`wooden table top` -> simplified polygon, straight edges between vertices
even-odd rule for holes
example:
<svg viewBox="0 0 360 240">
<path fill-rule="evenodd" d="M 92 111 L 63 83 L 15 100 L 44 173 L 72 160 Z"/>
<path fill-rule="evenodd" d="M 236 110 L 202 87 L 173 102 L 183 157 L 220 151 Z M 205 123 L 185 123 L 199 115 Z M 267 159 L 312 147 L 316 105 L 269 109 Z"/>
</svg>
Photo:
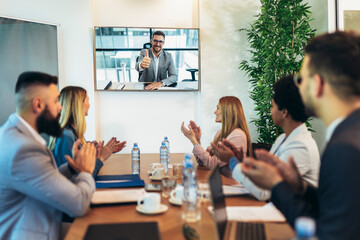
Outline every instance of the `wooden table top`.
<svg viewBox="0 0 360 240">
<path fill-rule="evenodd" d="M 154 221 L 158 222 L 160 233 L 163 240 L 172 239 L 185 239 L 182 233 L 181 207 L 170 204 L 167 198 L 162 198 L 160 203 L 165 204 L 169 207 L 167 212 L 159 215 L 145 215 L 136 211 L 136 204 L 123 204 L 114 206 L 98 207 L 93 207 L 89 209 L 87 214 L 83 217 L 75 219 L 65 239 L 68 240 L 83 239 L 89 224 L 135 222 L 149 222 Z M 106 175 L 127 174 L 131 173 L 131 154 L 115 154 L 107 160 L 98 175 Z M 208 203 L 202 203 L 201 216 L 201 221 L 188 224 L 195 229 L 199 235 L 201 239 L 216 239 L 216 231 L 215 224 L 210 214 L 207 209 Z M 262 206 L 266 202 L 258 201 L 251 196 L 247 195 L 248 196 L 226 197 L 226 206 Z M 151 163 L 155 162 L 159 162 L 159 154 L 141 154 L 140 174 L 141 178 L 147 183 L 151 182 L 148 177 L 147 173 L 151 168 Z M 286 233 L 283 239 L 290 239 L 293 234 L 289 226 L 285 223 L 274 224 L 274 228 L 280 227 L 281 232 L 283 229 Z M 204 167 L 197 167 L 197 175 L 198 179 L 206 179 L 210 171 Z M 171 163 L 182 163 L 185 154 L 176 154 L 171 154 Z M 222 176 L 222 180 L 223 184 L 229 185 L 237 183 L 233 179 L 229 179 Z"/>
</svg>

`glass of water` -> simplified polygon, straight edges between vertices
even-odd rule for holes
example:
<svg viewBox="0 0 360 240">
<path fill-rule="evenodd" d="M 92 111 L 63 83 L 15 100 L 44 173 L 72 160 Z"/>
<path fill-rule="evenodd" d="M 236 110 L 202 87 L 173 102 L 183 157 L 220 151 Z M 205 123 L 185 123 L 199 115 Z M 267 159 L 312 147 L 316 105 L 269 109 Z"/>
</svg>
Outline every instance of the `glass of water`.
<svg viewBox="0 0 360 240">
<path fill-rule="evenodd" d="M 162 179 L 162 196 L 166 198 L 168 198 L 170 196 L 170 192 L 174 189 L 175 189 L 176 183 L 176 179 L 175 179 L 171 177 L 167 176 L 163 178 Z"/>
<path fill-rule="evenodd" d="M 210 192 L 209 183 L 207 181 L 203 180 L 198 180 L 197 186 L 198 188 L 197 192 L 198 194 L 198 198 L 199 198 L 201 202 L 205 202 L 210 201 Z"/>
</svg>

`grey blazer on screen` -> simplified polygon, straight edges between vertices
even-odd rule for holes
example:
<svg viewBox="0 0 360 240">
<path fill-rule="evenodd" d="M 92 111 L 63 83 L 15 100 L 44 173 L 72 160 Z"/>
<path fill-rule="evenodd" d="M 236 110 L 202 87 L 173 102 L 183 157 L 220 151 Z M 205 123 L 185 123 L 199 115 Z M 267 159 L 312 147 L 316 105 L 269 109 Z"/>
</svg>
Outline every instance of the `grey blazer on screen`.
<svg viewBox="0 0 360 240">
<path fill-rule="evenodd" d="M 63 212 L 71 216 L 79 216 L 83 215 L 87 212 L 95 186 L 94 180 L 91 174 L 83 172 L 74 177 L 65 163 L 59 170 L 51 152 L 43 145 L 37 141 L 26 126 L 24 125 L 16 114 L 12 114 L 7 121 L 0 129 L 0 237 L 2 240 L 7 239 L 32 239 L 36 240 L 49 239 L 59 239 L 62 217 Z"/>
<path fill-rule="evenodd" d="M 177 82 L 178 77 L 176 71 L 175 65 L 172 57 L 171 54 L 163 50 L 162 51 L 159 57 L 159 61 L 158 68 L 157 78 L 155 78 L 155 57 L 151 49 L 147 49 L 148 51 L 149 57 L 151 58 L 151 62 L 149 68 L 143 70 L 141 76 L 139 80 L 139 82 L 162 82 L 167 86 Z M 143 49 L 140 53 L 140 55 L 137 62 L 135 66 L 136 70 L 138 71 L 140 70 L 139 66 L 145 56 L 145 49 Z"/>
</svg>

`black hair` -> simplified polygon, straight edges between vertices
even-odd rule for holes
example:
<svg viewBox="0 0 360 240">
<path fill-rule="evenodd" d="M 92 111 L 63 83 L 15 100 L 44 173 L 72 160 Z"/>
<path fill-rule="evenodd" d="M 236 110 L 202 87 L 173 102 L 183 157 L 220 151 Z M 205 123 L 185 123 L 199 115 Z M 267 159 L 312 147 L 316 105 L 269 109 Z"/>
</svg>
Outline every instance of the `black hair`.
<svg viewBox="0 0 360 240">
<path fill-rule="evenodd" d="M 161 31 L 155 31 L 153 34 L 153 38 L 155 34 L 156 35 L 160 35 L 164 37 L 165 40 L 165 33 Z"/>
<path fill-rule="evenodd" d="M 300 95 L 298 89 L 295 84 L 293 79 L 293 75 L 289 75 L 280 78 L 274 85 L 273 89 L 274 91 L 273 99 L 276 104 L 280 110 L 286 109 L 291 116 L 293 120 L 300 122 L 305 122 L 308 118 L 305 112 L 305 108 Z"/>
<path fill-rule="evenodd" d="M 308 65 L 310 74 L 318 74 L 327 82 L 332 86 L 332 88 L 338 97 L 345 99 L 355 96 L 360 97 L 360 35 L 354 32 L 347 32 L 337 31 L 337 32 L 320 35 L 312 39 L 305 48 L 305 52 L 310 58 Z"/>
<path fill-rule="evenodd" d="M 52 76 L 48 74 L 40 72 L 32 72 L 28 71 L 30 72 L 25 72 L 21 74 L 18 78 L 15 89 L 15 93 L 17 93 L 21 90 L 31 86 L 37 85 L 41 85 L 48 86 L 51 84 L 56 84 L 58 83 L 58 79 L 56 76 Z"/>
</svg>

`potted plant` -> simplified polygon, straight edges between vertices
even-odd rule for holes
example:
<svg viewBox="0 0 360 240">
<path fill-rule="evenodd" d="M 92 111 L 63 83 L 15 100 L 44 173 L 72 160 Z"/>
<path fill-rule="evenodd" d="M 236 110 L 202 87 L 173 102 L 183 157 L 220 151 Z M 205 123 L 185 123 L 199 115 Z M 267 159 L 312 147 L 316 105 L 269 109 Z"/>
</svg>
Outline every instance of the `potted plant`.
<svg viewBox="0 0 360 240">
<path fill-rule="evenodd" d="M 249 61 L 242 61 L 239 68 L 245 71 L 250 78 L 251 88 L 250 98 L 255 102 L 255 110 L 257 113 L 258 119 L 253 120 L 259 134 L 258 142 L 272 144 L 281 132 L 281 129 L 273 124 L 270 113 L 273 90 L 272 92 L 273 84 L 282 76 L 295 73 L 300 70 L 302 60 L 304 56 L 303 48 L 307 43 L 315 34 L 315 30 L 310 27 L 309 23 L 312 19 L 310 17 L 311 13 L 309 3 L 303 3 L 303 0 L 261 0 L 261 12 L 257 15 L 257 19 L 252 23 L 250 29 L 240 29 L 240 31 L 246 31 L 250 44 L 252 56 Z"/>
</svg>

